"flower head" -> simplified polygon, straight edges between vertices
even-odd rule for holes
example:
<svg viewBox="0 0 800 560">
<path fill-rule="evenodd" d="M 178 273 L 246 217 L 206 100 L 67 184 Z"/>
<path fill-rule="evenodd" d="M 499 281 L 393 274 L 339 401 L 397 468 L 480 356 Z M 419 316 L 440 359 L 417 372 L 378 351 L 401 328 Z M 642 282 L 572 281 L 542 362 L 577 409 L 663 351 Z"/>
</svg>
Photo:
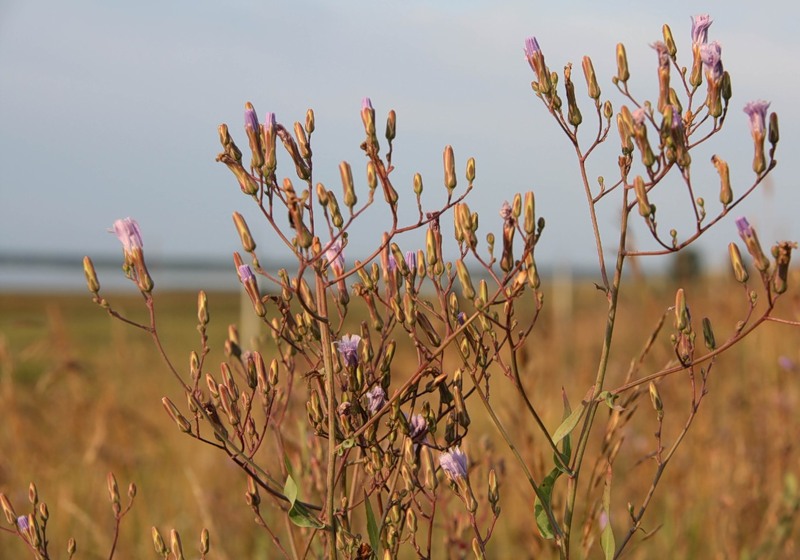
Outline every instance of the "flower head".
<svg viewBox="0 0 800 560">
<path fill-rule="evenodd" d="M 740 236 L 744 238 L 752 236 L 753 230 L 748 221 L 746 217 L 740 217 L 735 220 L 736 226 Z"/>
<path fill-rule="evenodd" d="M 440 466 L 449 478 L 454 481 L 460 479 L 465 478 L 467 474 L 467 458 L 465 453 L 461 451 L 459 447 L 456 446 L 441 454 L 439 460 Z"/>
<path fill-rule="evenodd" d="M 405 254 L 405 262 L 408 267 L 412 272 L 416 270 L 417 266 L 417 254 L 413 251 L 407 251 Z"/>
<path fill-rule="evenodd" d="M 367 409 L 372 414 L 376 413 L 387 403 L 386 393 L 380 385 L 376 385 L 369 391 L 366 394 L 368 401 Z"/>
<path fill-rule="evenodd" d="M 525 39 L 525 44 L 524 49 L 526 57 L 531 57 L 537 52 L 541 52 L 541 49 L 535 36 L 530 36 Z"/>
<path fill-rule="evenodd" d="M 359 361 L 358 350 L 358 346 L 361 340 L 360 335 L 344 335 L 336 344 L 339 352 L 348 367 L 353 367 L 357 366 Z"/>
<path fill-rule="evenodd" d="M 126 254 L 131 252 L 136 249 L 141 249 L 143 245 L 139 227 L 137 221 L 129 217 L 122 219 L 118 219 L 114 222 L 111 230 L 118 238 L 123 245 L 124 250 Z"/>
<path fill-rule="evenodd" d="M 499 214 L 504 221 L 504 222 L 508 222 L 508 221 L 513 219 L 512 205 L 508 201 L 504 201 L 499 212 Z"/>
<path fill-rule="evenodd" d="M 30 526 L 29 519 L 27 515 L 22 515 L 17 517 L 17 525 L 20 531 L 23 532 L 27 532 Z"/>
<path fill-rule="evenodd" d="M 692 18 L 692 29 L 691 33 L 692 37 L 692 42 L 695 44 L 704 44 L 707 42 L 708 30 L 713 21 L 708 14 L 698 14 Z"/>
<path fill-rule="evenodd" d="M 791 358 L 787 356 L 783 355 L 778 358 L 778 365 L 784 370 L 788 372 L 793 372 L 798 370 L 798 364 Z"/>
<path fill-rule="evenodd" d="M 262 127 L 267 131 L 275 129 L 277 125 L 275 114 L 271 112 L 267 112 L 265 117 L 265 121 Z"/>
<path fill-rule="evenodd" d="M 374 110 L 373 107 L 371 100 L 369 97 L 364 97 L 362 100 L 362 110 Z"/>
<path fill-rule="evenodd" d="M 762 100 L 752 101 L 746 104 L 743 110 L 748 116 L 750 120 L 750 128 L 753 135 L 759 134 L 763 135 L 765 131 L 766 116 L 767 110 L 770 106 L 769 102 Z"/>
<path fill-rule="evenodd" d="M 723 72 L 723 66 L 721 60 L 721 47 L 719 43 L 715 41 L 714 42 L 702 44 L 700 48 L 700 55 L 707 72 L 714 81 L 718 80 L 722 78 Z"/>
<path fill-rule="evenodd" d="M 336 241 L 329 246 L 325 253 L 325 257 L 331 267 L 338 276 L 344 271 L 344 259 L 342 247 L 340 242 Z"/>
<path fill-rule="evenodd" d="M 395 272 L 397 268 L 397 262 L 395 258 L 391 253 L 388 257 L 388 272 L 391 273 Z"/>
<path fill-rule="evenodd" d="M 636 125 L 644 125 L 647 114 L 644 108 L 640 107 L 632 112 L 632 119 Z"/>
<path fill-rule="evenodd" d="M 244 265 L 239 266 L 237 270 L 241 283 L 245 284 L 254 278 L 254 274 L 250 266 L 246 264 L 242 264 Z"/>
<path fill-rule="evenodd" d="M 417 443 L 423 440 L 427 431 L 427 423 L 424 417 L 420 414 L 414 414 L 409 421 L 409 435 L 412 440 Z"/>
<path fill-rule="evenodd" d="M 659 41 L 652 44 L 651 47 L 656 50 L 659 58 L 659 67 L 668 67 L 670 62 L 670 58 L 669 53 L 667 46 L 664 42 Z"/>
<path fill-rule="evenodd" d="M 259 131 L 259 126 L 258 119 L 253 105 L 248 101 L 245 106 L 245 111 L 244 115 L 245 127 L 246 130 Z"/>
</svg>

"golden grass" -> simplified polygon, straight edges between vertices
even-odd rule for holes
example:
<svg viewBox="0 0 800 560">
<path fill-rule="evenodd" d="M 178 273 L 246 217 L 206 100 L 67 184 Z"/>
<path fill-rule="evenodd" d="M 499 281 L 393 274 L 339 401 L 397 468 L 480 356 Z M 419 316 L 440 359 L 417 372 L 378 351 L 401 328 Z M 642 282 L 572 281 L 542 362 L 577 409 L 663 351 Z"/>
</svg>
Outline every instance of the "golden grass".
<svg viewBox="0 0 800 560">
<path fill-rule="evenodd" d="M 114 471 L 123 491 L 132 480 L 140 490 L 133 509 L 123 523 L 117 558 L 154 558 L 149 529 L 156 524 L 165 534 L 173 527 L 180 530 L 188 557 L 194 557 L 201 527 L 211 530 L 212 558 L 279 557 L 266 534 L 252 523 L 252 514 L 244 502 L 245 479 L 221 454 L 182 435 L 164 412 L 160 399 L 167 395 L 182 407 L 185 401 L 147 335 L 111 319 L 84 295 L 37 296 L 0 295 L 0 406 L 4 427 L 0 434 L 0 490 L 8 495 L 20 514 L 26 510 L 28 482 L 35 481 L 51 512 L 48 534 L 55 557 L 62 556 L 68 536 L 76 537 L 81 558 L 107 557 L 113 521 L 105 484 L 106 472 Z M 776 358 L 784 354 L 800 362 L 798 331 L 772 323 L 714 363 L 707 395 L 686 441 L 667 470 L 643 523 L 647 530 L 659 529 L 645 542 L 637 536 L 626 558 L 753 558 L 759 546 L 776 545 L 774 550 L 761 549 L 756 557 L 791 558 L 800 553 L 800 530 L 786 516 L 797 503 L 786 498 L 786 481 L 800 478 L 800 372 L 780 369 Z M 545 311 L 528 344 L 525 384 L 549 427 L 555 429 L 561 417 L 561 386 L 575 406 L 594 379 L 605 310 L 603 295 L 589 286 L 575 291 L 571 315 L 556 316 L 548 302 L 561 296 L 547 292 Z M 539 539 L 533 518 L 533 495 L 476 399 L 466 447 L 476 465 L 471 476 L 476 495 L 485 502 L 485 465 L 489 457 L 506 465 L 501 480 L 501 518 L 488 550 L 490 557 L 548 558 L 554 551 Z M 612 521 L 618 541 L 626 528 L 626 502 L 639 506 L 654 471 L 654 462 L 645 458 L 654 448 L 655 416 L 646 393 L 633 406 L 640 408 L 623 431 L 625 442 L 614 466 Z M 640 280 L 629 287 L 621 304 L 607 386 L 619 385 L 661 315 L 672 302 L 674 290 Z M 156 294 L 161 336 L 174 362 L 187 370 L 189 351 L 198 346 L 195 315 L 196 293 Z M 539 479 L 552 467 L 552 460 L 506 379 L 493 375 L 491 400 Z M 710 281 L 686 289 L 694 320 L 711 316 L 718 340 L 726 338 L 746 308 L 739 287 L 726 281 Z M 690 386 L 685 372 L 665 379 L 659 386 L 665 405 L 665 442 L 669 445 L 687 418 Z M 213 351 L 207 369 L 216 374 L 228 325 L 239 320 L 239 295 L 209 294 L 212 317 L 209 333 Z M 645 362 L 642 374 L 658 370 L 671 360 L 670 318 Z M 143 320 L 146 312 L 138 296 L 108 297 L 115 307 Z M 12 537 L 0 533 L 0 558 L 24 558 L 25 548 Z M 297 422 L 305 424 L 304 385 L 296 385 Z M 608 412 L 601 410 L 593 435 L 595 451 L 603 436 Z M 288 541 L 286 527 L 278 515 L 271 517 L 283 544 Z M 797 302 L 787 301 L 780 314 L 796 319 Z M 395 361 L 395 380 L 402 378 L 403 353 Z M 588 467 L 580 480 L 586 485 L 590 475 Z M 589 557 L 601 555 L 596 542 Z"/>
</svg>

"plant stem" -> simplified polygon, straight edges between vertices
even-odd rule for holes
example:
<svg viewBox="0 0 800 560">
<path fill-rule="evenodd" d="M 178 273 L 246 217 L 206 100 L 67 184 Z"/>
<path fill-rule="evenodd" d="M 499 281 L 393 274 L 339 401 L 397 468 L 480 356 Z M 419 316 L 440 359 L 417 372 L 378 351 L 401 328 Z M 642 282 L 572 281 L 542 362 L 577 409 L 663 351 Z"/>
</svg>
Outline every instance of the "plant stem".
<svg viewBox="0 0 800 560">
<path fill-rule="evenodd" d="M 327 495 L 325 508 L 330 528 L 329 558 L 333 560 L 337 559 L 336 541 L 335 498 L 334 489 L 336 478 L 335 466 L 336 450 L 336 410 L 333 375 L 333 362 L 331 334 L 328 319 L 327 297 L 325 289 L 325 280 L 320 269 L 316 269 L 315 274 L 316 301 L 319 317 L 318 322 L 320 331 L 327 397 L 328 429 Z"/>
</svg>

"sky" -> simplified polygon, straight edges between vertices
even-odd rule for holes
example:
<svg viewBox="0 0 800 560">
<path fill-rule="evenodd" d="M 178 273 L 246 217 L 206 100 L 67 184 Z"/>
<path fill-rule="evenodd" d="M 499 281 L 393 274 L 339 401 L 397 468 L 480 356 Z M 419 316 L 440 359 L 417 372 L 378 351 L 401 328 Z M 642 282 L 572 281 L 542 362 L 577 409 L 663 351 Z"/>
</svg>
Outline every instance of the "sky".
<svg viewBox="0 0 800 560">
<path fill-rule="evenodd" d="M 551 69 L 560 72 L 570 60 L 586 123 L 592 123 L 579 61 L 591 55 L 603 93 L 618 109 L 623 101 L 612 86 L 617 42 L 625 43 L 631 67 L 631 87 L 640 99 L 656 99 L 656 52 L 648 46 L 661 38 L 661 24 L 671 25 L 682 65 L 690 65 L 691 15 L 709 12 L 713 20 L 708 39 L 721 42 L 724 68 L 731 73 L 734 94 L 725 129 L 693 157 L 693 170 L 697 191 L 709 201 L 709 214 L 717 209 L 718 180 L 709 160 L 714 152 L 730 162 L 734 193 L 752 184 L 752 143 L 742 106 L 754 99 L 767 99 L 780 118 L 779 165 L 766 184 L 698 244 L 709 266 L 724 264 L 728 242 L 736 239 L 735 216 L 747 215 L 765 245 L 781 239 L 800 240 L 800 190 L 791 167 L 800 148 L 798 4 L 794 2 L 694 1 L 650 2 L 422 1 L 278 2 L 189 0 L 118 2 L 79 0 L 2 0 L 0 12 L 0 255 L 110 256 L 120 254 L 119 243 L 107 231 L 115 219 L 130 216 L 139 221 L 148 258 L 163 260 L 193 258 L 227 261 L 240 246 L 230 215 L 237 210 L 247 218 L 265 263 L 287 256 L 225 166 L 214 161 L 220 150 L 216 127 L 225 122 L 245 154 L 248 150 L 243 128 L 243 103 L 252 101 L 262 122 L 267 110 L 289 129 L 311 106 L 316 116 L 314 180 L 340 193 L 339 161 L 350 161 L 362 199 L 366 192 L 360 111 L 362 97 L 371 97 L 380 129 L 390 108 L 397 112 L 393 181 L 401 195 L 401 216 L 413 221 L 412 174 L 423 174 L 425 209 L 434 209 L 444 201 L 442 149 L 453 145 L 462 190 L 466 158 L 476 157 L 477 177 L 469 204 L 480 216 L 479 240 L 500 229 L 499 207 L 517 192 L 535 191 L 537 211 L 548 222 L 536 253 L 541 267 L 591 266 L 597 259 L 573 149 L 531 90 L 532 72 L 523 55 L 524 38 L 535 34 Z M 654 195 L 661 229 L 688 232 L 686 193 L 678 183 L 666 183 Z M 373 247 L 388 224 L 385 209 L 379 204 L 351 234 L 347 257 L 355 259 Z M 607 149 L 590 162 L 590 174 L 615 178 L 618 140 L 613 127 Z M 600 224 L 608 249 L 617 241 L 617 199 L 600 207 Z M 279 160 L 278 177 L 298 178 L 286 157 Z M 417 249 L 423 238 L 412 236 L 399 240 L 403 249 Z M 633 237 L 638 247 L 651 247 L 639 223 Z"/>
</svg>

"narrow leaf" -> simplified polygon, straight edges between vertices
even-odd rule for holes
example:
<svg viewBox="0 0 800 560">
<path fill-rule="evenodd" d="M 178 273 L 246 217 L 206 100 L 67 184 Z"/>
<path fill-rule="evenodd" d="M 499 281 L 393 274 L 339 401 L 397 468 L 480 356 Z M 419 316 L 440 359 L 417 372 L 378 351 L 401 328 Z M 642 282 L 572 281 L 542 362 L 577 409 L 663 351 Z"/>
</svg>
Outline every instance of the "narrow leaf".
<svg viewBox="0 0 800 560">
<path fill-rule="evenodd" d="M 365 505 L 367 525 L 367 529 L 371 547 L 375 556 L 378 557 L 378 553 L 380 545 L 380 530 L 377 525 L 373 511 L 368 497 L 365 494 Z"/>
<path fill-rule="evenodd" d="M 601 546 L 604 552 L 606 560 L 613 560 L 616 547 L 611 521 L 610 505 L 611 503 L 611 492 L 612 470 L 610 463 L 607 468 L 603 498 L 603 510 L 605 514 L 606 522 L 601 534 Z"/>
<path fill-rule="evenodd" d="M 557 444 L 565 437 L 571 433 L 577 425 L 581 418 L 586 408 L 586 404 L 582 402 L 579 407 L 574 410 L 564 419 L 559 427 L 555 431 L 552 436 L 553 442 Z"/>
<path fill-rule="evenodd" d="M 542 481 L 539 486 L 539 490 L 545 501 L 543 504 L 537 495 L 534 505 L 534 511 L 537 527 L 542 537 L 548 539 L 554 539 L 554 533 L 548 517 L 547 512 L 551 510 L 551 500 L 554 484 L 557 478 L 561 475 L 561 471 L 557 469 L 553 469 Z"/>
<path fill-rule="evenodd" d="M 306 527 L 322 529 L 326 526 L 321 522 L 301 503 L 297 502 L 297 486 L 291 475 L 288 475 L 284 487 L 284 494 L 290 503 L 290 509 L 288 513 L 290 520 L 296 525 L 302 527 Z"/>
</svg>

